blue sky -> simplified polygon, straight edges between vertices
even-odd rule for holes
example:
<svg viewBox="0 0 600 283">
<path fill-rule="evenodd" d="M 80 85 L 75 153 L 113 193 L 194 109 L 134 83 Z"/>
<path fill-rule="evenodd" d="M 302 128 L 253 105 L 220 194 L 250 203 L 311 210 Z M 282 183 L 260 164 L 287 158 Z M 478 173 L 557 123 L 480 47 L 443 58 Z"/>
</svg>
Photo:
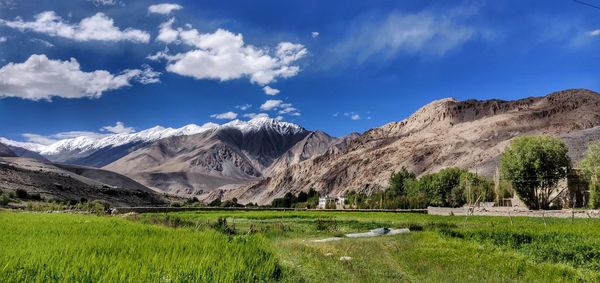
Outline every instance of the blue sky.
<svg viewBox="0 0 600 283">
<path fill-rule="evenodd" d="M 126 0 L 32 1 L 0 0 L 0 136 L 24 142 L 33 136 L 56 138 L 62 133 L 74 131 L 97 132 L 119 132 L 145 129 L 156 125 L 179 127 L 189 124 L 224 123 L 234 116 L 244 120 L 261 113 L 300 124 L 308 129 L 320 129 L 336 136 L 362 131 L 393 121 L 399 121 L 430 101 L 446 97 L 461 99 L 512 99 L 541 95 L 567 88 L 587 88 L 600 91 L 600 10 L 568 0 L 506 1 L 361 1 L 233 1 L 130 1 Z M 265 86 L 280 91 L 274 95 L 265 94 Z M 587 1 L 600 6 L 600 0 Z"/>
</svg>

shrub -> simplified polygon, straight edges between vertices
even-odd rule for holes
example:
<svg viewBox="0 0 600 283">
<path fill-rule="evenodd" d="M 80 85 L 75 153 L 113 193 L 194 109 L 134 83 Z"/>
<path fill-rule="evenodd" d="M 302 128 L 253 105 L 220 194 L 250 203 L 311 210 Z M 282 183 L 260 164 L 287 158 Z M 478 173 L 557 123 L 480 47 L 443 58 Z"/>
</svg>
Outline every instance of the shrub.
<svg viewBox="0 0 600 283">
<path fill-rule="evenodd" d="M 6 194 L 1 194 L 0 197 L 0 205 L 4 206 L 8 204 L 11 200 L 9 196 Z"/>
<path fill-rule="evenodd" d="M 337 229 L 337 224 L 334 218 L 326 218 L 328 219 L 322 218 L 318 218 L 315 220 L 316 230 L 319 231 L 336 231 Z"/>
</svg>

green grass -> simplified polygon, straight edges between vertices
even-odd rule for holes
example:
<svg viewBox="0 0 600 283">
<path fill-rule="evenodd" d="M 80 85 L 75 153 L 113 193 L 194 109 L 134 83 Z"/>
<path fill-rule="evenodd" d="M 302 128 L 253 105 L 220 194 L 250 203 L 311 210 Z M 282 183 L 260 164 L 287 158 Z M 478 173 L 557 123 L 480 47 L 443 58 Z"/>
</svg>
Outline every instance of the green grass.
<svg viewBox="0 0 600 283">
<path fill-rule="evenodd" d="M 194 231 L 190 229 L 176 229 L 132 222 L 116 217 L 102 217 L 87 215 L 59 214 L 43 214 L 0 212 L 0 282 L 195 282 L 239 282 L 272 280 L 279 276 L 280 271 L 275 257 L 267 242 L 259 236 L 242 236 L 230 237 L 215 231 Z"/>
<path fill-rule="evenodd" d="M 591 282 L 600 280 L 600 221 L 589 219 L 547 219 L 516 217 L 510 219 L 502 217 L 447 217 L 418 214 L 290 211 L 205 211 L 171 213 L 143 214 L 128 218 L 108 216 L 0 212 L 0 282 L 94 281 L 117 282 L 187 282 L 191 281 L 230 282 L 281 281 L 288 282 L 469 282 Z M 346 238 L 340 241 L 315 243 L 310 240 L 342 235 L 349 232 L 361 232 L 378 227 L 409 227 L 414 231 L 408 234 L 357 239 Z M 339 257 L 351 257 L 350 261 L 341 261 Z"/>
</svg>

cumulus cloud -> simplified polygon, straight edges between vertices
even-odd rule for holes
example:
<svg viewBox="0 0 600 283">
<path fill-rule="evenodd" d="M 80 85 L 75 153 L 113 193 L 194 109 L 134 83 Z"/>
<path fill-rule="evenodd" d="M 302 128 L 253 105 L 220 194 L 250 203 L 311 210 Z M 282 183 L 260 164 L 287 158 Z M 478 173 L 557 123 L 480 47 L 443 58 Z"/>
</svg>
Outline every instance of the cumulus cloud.
<svg viewBox="0 0 600 283">
<path fill-rule="evenodd" d="M 266 111 L 272 110 L 277 108 L 281 106 L 283 103 L 283 101 L 281 100 L 268 100 L 260 106 L 260 109 Z"/>
<path fill-rule="evenodd" d="M 0 97 L 15 97 L 32 100 L 49 100 L 53 97 L 74 98 L 88 97 L 93 98 L 100 97 L 104 92 L 130 86 L 130 82 L 134 80 L 144 83 L 150 83 L 157 82 L 159 73 L 153 71 L 148 66 L 144 70 L 134 69 L 128 69 L 116 75 L 104 70 L 99 70 L 88 72 L 82 71 L 77 60 L 73 58 L 65 61 L 49 59 L 46 55 L 39 55 L 33 54 L 24 63 L 10 63 L 0 68 Z"/>
<path fill-rule="evenodd" d="M 442 56 L 447 52 L 460 46 L 476 35 L 476 29 L 465 23 L 466 13 L 453 11 L 445 13 L 435 13 L 431 11 L 424 11 L 416 13 L 405 13 L 394 11 L 384 16 L 378 15 L 371 15 L 361 18 L 349 26 L 349 34 L 332 49 L 333 56 L 346 60 L 351 59 L 361 63 L 372 57 L 387 59 L 401 54 Z"/>
<path fill-rule="evenodd" d="M 171 13 L 173 11 L 179 10 L 183 8 L 181 5 L 168 3 L 162 3 L 164 4 L 160 4 L 152 5 L 148 7 L 148 11 L 149 13 L 160 14 L 166 15 Z"/>
<path fill-rule="evenodd" d="M 3 36 L 0 36 L 0 43 L 6 42 L 7 41 L 7 37 Z"/>
<path fill-rule="evenodd" d="M 278 110 L 278 114 L 282 115 L 286 114 L 292 116 L 299 116 L 301 115 L 299 111 L 290 103 L 285 103 L 284 104 L 282 100 L 268 100 L 260 106 L 260 110 L 267 111 Z"/>
<path fill-rule="evenodd" d="M 101 131 L 104 131 L 116 134 L 127 134 L 135 132 L 135 129 L 132 127 L 126 127 L 124 123 L 119 121 L 118 120 L 114 126 L 105 126 L 101 128 Z"/>
<path fill-rule="evenodd" d="M 266 113 L 248 113 L 241 116 L 252 119 L 257 118 L 269 118 L 270 116 Z"/>
<path fill-rule="evenodd" d="M 9 21 L 0 19 L 0 24 L 22 31 L 32 31 L 58 37 L 66 38 L 78 41 L 90 41 L 92 40 L 118 42 L 116 41 L 127 41 L 143 43 L 149 42 L 150 36 L 147 32 L 138 29 L 128 28 L 122 30 L 114 25 L 114 20 L 101 13 L 82 19 L 79 23 L 73 24 L 65 21 L 53 11 L 45 11 L 35 16 L 33 21 L 24 21 L 18 18 L 13 21 Z"/>
<path fill-rule="evenodd" d="M 273 95 L 273 96 L 278 94 L 280 91 L 278 89 L 272 88 L 269 86 L 265 86 L 263 89 L 264 93 L 268 95 Z"/>
<path fill-rule="evenodd" d="M 320 34 L 319 32 L 312 32 L 311 35 L 313 38 L 317 38 Z"/>
<path fill-rule="evenodd" d="M 259 48 L 245 43 L 242 34 L 235 34 L 227 30 L 219 29 L 211 33 L 202 33 L 191 27 L 173 29 L 174 18 L 159 26 L 159 34 L 156 41 L 167 43 L 180 43 L 192 48 L 188 52 L 170 54 L 166 50 L 147 57 L 152 60 L 167 60 L 166 69 L 170 72 L 199 79 L 213 79 L 224 81 L 246 77 L 253 83 L 264 85 L 268 84 L 280 78 L 288 78 L 297 75 L 301 68 L 294 63 L 309 53 L 303 45 L 286 42 L 279 43 L 274 50 L 267 48 Z"/>
<path fill-rule="evenodd" d="M 236 119 L 238 115 L 237 113 L 230 111 L 228 112 L 218 114 L 214 114 L 209 117 L 211 117 L 217 119 L 225 119 L 229 120 Z"/>
</svg>

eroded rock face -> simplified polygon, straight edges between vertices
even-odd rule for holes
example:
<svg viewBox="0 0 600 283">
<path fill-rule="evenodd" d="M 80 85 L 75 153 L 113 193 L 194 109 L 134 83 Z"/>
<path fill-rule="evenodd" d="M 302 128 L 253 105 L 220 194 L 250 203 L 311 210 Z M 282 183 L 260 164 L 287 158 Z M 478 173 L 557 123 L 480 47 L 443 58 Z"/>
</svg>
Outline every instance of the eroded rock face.
<svg viewBox="0 0 600 283">
<path fill-rule="evenodd" d="M 442 99 L 428 104 L 403 121 L 391 123 L 368 131 L 348 141 L 343 149 L 327 151 L 321 155 L 276 170 L 267 178 L 233 190 L 226 191 L 224 198 L 235 197 L 242 202 L 256 202 L 265 204 L 287 192 L 296 192 L 313 187 L 323 193 L 333 195 L 342 194 L 350 190 L 369 192 L 386 187 L 390 174 L 404 166 L 418 174 L 433 172 L 449 166 L 460 166 L 490 177 L 497 167 L 499 155 L 512 138 L 526 134 L 544 134 L 569 137 L 578 141 L 585 141 L 586 131 L 600 125 L 600 94 L 584 89 L 558 91 L 543 97 L 535 97 L 512 101 L 491 100 L 479 101 L 475 100 L 459 101 L 452 99 Z"/>
</svg>

